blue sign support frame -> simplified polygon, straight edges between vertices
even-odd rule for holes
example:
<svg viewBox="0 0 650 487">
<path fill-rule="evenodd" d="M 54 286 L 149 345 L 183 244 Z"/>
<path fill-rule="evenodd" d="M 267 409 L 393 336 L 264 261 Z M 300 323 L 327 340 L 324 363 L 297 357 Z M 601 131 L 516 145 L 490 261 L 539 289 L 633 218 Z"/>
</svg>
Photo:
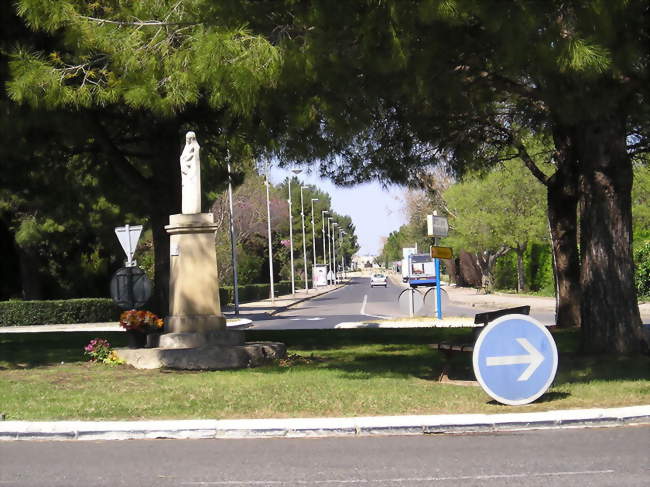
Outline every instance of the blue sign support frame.
<svg viewBox="0 0 650 487">
<path fill-rule="evenodd" d="M 438 319 L 442 319 L 442 309 L 441 294 L 440 271 L 440 261 L 437 257 L 435 259 L 436 287 L 436 310 Z"/>
</svg>

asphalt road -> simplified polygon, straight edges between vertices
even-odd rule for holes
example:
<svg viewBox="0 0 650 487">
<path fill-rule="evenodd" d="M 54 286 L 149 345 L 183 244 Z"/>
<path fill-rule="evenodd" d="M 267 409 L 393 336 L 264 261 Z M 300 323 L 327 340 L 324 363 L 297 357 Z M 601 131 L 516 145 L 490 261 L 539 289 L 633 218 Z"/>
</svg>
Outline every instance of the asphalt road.
<svg viewBox="0 0 650 487">
<path fill-rule="evenodd" d="M 549 430 L 510 433 L 454 436 L 418 436 L 300 439 L 210 440 L 150 440 L 95 442 L 76 441 L 52 442 L 0 442 L 0 485 L 64 487 L 111 486 L 257 486 L 352 485 L 391 486 L 455 485 L 472 486 L 545 486 L 588 485 L 592 487 L 611 486 L 646 486 L 650 484 L 650 427 Z"/>
<path fill-rule="evenodd" d="M 267 319 L 256 319 L 253 324 L 253 328 L 264 329 L 298 329 L 333 328 L 340 323 L 366 321 L 374 319 L 386 319 L 407 317 L 408 313 L 400 309 L 398 298 L 400 294 L 405 287 L 395 281 L 389 283 L 386 288 L 380 287 L 370 288 L 370 277 L 353 277 L 349 284 L 332 292 L 309 300 Z M 493 308 L 484 308 L 460 305 L 455 303 L 450 303 L 448 298 L 443 295 L 443 315 L 448 316 L 474 317 L 476 313 L 495 310 Z M 531 312 L 531 316 L 548 325 L 554 324 L 554 312 Z"/>
</svg>

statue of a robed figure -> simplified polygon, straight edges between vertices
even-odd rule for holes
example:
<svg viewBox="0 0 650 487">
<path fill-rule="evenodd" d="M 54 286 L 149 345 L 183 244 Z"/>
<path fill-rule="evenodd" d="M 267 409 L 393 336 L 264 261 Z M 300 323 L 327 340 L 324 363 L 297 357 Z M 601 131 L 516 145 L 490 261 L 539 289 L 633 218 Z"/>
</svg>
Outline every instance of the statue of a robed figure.
<svg viewBox="0 0 650 487">
<path fill-rule="evenodd" d="M 201 170 L 200 161 L 200 148 L 193 130 L 186 133 L 186 144 L 180 158 L 180 162 L 182 181 L 182 214 L 196 214 L 201 213 L 201 179 L 200 174 Z"/>
<path fill-rule="evenodd" d="M 221 311 L 217 267 L 215 237 L 216 227 L 212 213 L 201 213 L 201 187 L 200 148 L 195 133 L 191 131 L 186 133 L 186 143 L 180 158 L 180 166 L 182 185 L 182 200 L 181 213 L 170 216 L 169 224 L 165 228 L 170 237 L 169 313 L 165 318 L 164 334 L 160 336 L 158 347 L 149 349 L 120 350 L 120 356 L 136 368 L 214 369 L 222 369 L 254 366 L 285 355 L 286 347 L 280 343 L 263 343 L 245 344 L 243 331 L 226 329 L 226 320 Z"/>
</svg>

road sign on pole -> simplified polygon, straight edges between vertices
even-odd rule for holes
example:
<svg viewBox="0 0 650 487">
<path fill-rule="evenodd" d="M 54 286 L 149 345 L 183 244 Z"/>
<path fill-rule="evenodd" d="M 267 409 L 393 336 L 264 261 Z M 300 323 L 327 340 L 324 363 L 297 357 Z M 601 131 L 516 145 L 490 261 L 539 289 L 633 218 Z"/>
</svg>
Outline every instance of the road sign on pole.
<svg viewBox="0 0 650 487">
<path fill-rule="evenodd" d="M 136 225 L 132 226 L 128 224 L 123 227 L 116 227 L 115 232 L 127 258 L 126 266 L 129 267 L 137 265 L 133 260 L 133 256 L 137 247 L 138 242 L 143 228 L 142 225 Z"/>
<path fill-rule="evenodd" d="M 447 218 L 445 217 L 434 215 L 427 215 L 427 235 L 433 237 L 437 237 L 442 238 L 448 236 L 449 227 Z"/>
<path fill-rule="evenodd" d="M 430 254 L 432 258 L 443 259 L 453 259 L 453 249 L 450 247 L 430 246 Z"/>
<path fill-rule="evenodd" d="M 539 398 L 550 386 L 554 379 L 557 370 L 558 360 L 557 348 L 552 336 L 545 326 L 529 316 L 515 314 L 500 317 L 487 326 L 481 333 L 475 344 L 473 352 L 473 366 L 476 377 L 483 390 L 494 399 L 504 404 L 513 405 L 527 404 Z"/>
</svg>

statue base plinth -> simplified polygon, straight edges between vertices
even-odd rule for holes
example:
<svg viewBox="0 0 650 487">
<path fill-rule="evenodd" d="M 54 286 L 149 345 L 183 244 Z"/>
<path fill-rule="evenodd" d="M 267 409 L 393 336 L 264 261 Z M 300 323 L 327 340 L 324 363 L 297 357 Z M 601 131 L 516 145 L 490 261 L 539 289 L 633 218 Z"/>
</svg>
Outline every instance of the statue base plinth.
<svg viewBox="0 0 650 487">
<path fill-rule="evenodd" d="M 286 357 L 286 345 L 278 342 L 249 342 L 238 345 L 231 345 L 211 343 L 196 347 L 186 348 L 152 348 L 130 349 L 122 348 L 116 349 L 117 355 L 128 364 L 138 369 L 156 369 L 163 368 L 185 370 L 221 370 L 254 367 L 267 364 L 275 360 Z M 172 335 L 195 335 L 194 338 L 177 336 L 169 339 L 175 346 L 183 343 L 188 344 L 193 340 L 201 339 L 195 336 L 202 334 L 168 334 Z M 162 335 L 161 342 L 167 337 Z"/>
<path fill-rule="evenodd" d="M 226 321 L 221 312 L 220 306 L 215 241 L 216 226 L 212 214 L 208 213 L 170 215 L 170 224 L 165 227 L 170 236 L 170 285 L 169 314 L 165 321 L 165 331 L 175 333 L 205 332 L 225 329 Z"/>
<path fill-rule="evenodd" d="M 222 315 L 177 315 L 175 316 L 167 316 L 165 319 L 165 331 L 169 333 L 206 333 L 218 330 L 225 330 L 226 326 L 226 318 Z"/>
</svg>

